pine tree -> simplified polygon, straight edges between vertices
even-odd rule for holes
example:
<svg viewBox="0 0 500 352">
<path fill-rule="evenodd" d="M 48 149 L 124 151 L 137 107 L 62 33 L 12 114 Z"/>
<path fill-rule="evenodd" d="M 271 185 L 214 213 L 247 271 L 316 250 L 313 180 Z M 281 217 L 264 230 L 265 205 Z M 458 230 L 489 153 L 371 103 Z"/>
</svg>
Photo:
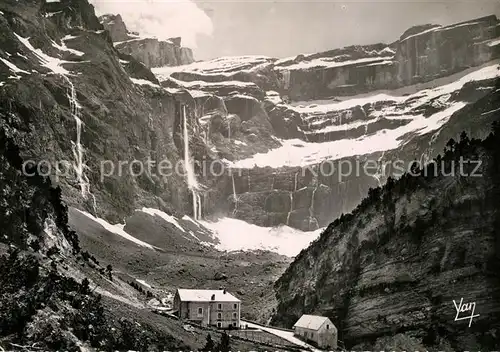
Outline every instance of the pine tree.
<svg viewBox="0 0 500 352">
<path fill-rule="evenodd" d="M 215 351 L 215 344 L 210 334 L 208 334 L 206 339 L 206 343 L 202 350 L 203 351 L 207 352 L 211 352 Z"/>
<path fill-rule="evenodd" d="M 112 277 L 112 269 L 113 271 L 111 264 L 108 264 L 106 268 L 106 269 L 108 276 L 111 281 L 113 280 Z"/>
<path fill-rule="evenodd" d="M 230 340 L 229 336 L 225 331 L 222 335 L 220 342 L 217 347 L 216 350 L 218 352 L 230 352 Z"/>
</svg>

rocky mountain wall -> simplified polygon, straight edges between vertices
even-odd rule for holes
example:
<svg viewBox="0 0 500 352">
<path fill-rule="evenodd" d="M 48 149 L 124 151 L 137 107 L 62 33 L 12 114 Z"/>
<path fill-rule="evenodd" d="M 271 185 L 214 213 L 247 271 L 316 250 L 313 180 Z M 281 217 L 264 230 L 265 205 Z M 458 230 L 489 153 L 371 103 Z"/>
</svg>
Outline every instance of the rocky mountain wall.
<svg viewBox="0 0 500 352">
<path fill-rule="evenodd" d="M 310 231 L 328 225 L 331 219 L 351 211 L 367 193 L 369 188 L 381 185 L 392 175 L 400 176 L 404 171 L 408 170 L 413 160 L 422 163 L 433 158 L 439 151 L 443 150 L 450 137 L 456 138 L 464 129 L 473 136 L 486 137 L 492 121 L 496 119 L 494 112 L 498 105 L 497 101 L 500 97 L 493 86 L 486 90 L 477 90 L 481 86 L 495 85 L 496 79 L 490 81 L 471 83 L 456 93 L 457 97 L 461 95 L 471 100 L 470 106 L 453 114 L 447 124 L 440 130 L 420 135 L 406 135 L 412 140 L 400 148 L 337 159 L 332 159 L 302 167 L 254 167 L 250 169 L 233 169 L 230 176 L 226 176 L 226 182 L 220 182 L 221 188 L 219 192 L 225 195 L 226 211 L 233 217 L 262 226 L 272 227 L 284 224 L 306 231 Z M 359 138 L 382 129 L 389 131 L 406 125 L 409 121 L 379 120 L 371 125 L 362 126 L 352 130 L 333 132 L 326 136 L 316 136 L 318 142 L 326 142 L 338 140 Z M 435 108 L 431 105 L 419 106 L 419 114 L 426 109 L 430 115 Z M 481 124 L 470 125 L 471 119 L 481 119 Z M 363 110 L 357 107 L 352 114 L 352 119 L 356 120 L 356 109 Z M 476 90 L 475 96 L 469 93 Z"/>
<path fill-rule="evenodd" d="M 189 207 L 187 187 L 182 176 L 173 173 L 168 177 L 162 176 L 157 167 L 162 160 L 169 160 L 174 166 L 181 154 L 174 142 L 175 126 L 175 98 L 165 90 L 135 83 L 131 80 L 145 80 L 154 78 L 150 71 L 130 56 L 124 56 L 115 49 L 108 32 L 104 30 L 87 1 L 76 0 L 45 4 L 43 0 L 24 5 L 7 1 L 0 4 L 1 56 L 9 65 L 0 64 L 0 98 L 3 106 L 7 106 L 13 114 L 25 111 L 30 113 L 22 114 L 26 127 L 17 137 L 23 140 L 21 154 L 24 159 L 51 166 L 48 172 L 56 183 L 62 187 L 65 200 L 68 204 L 118 222 L 141 206 L 149 206 L 175 212 Z M 82 149 L 83 182 L 88 184 L 88 194 L 82 195 L 82 185 L 74 168 L 78 159 L 76 143 L 79 136 Z M 145 168 L 149 159 L 156 165 L 150 172 L 140 172 L 133 163 L 137 159 Z M 55 168 L 58 162 L 67 162 L 58 175 Z M 76 111 L 82 123 L 80 132 L 75 115 Z"/>
<path fill-rule="evenodd" d="M 424 169 L 413 170 L 414 176 L 407 174 L 397 181 L 390 179 L 384 187 L 372 189 L 355 211 L 334 221 L 309 248 L 303 250 L 276 284 L 279 306 L 273 322 L 289 328 L 303 314 L 317 314 L 329 316 L 339 329 L 339 339 L 354 350 L 391 346 L 397 350 L 405 350 L 414 346 L 420 349 L 458 350 L 465 349 L 495 349 L 498 343 L 497 331 L 499 313 L 500 282 L 496 273 L 499 267 L 499 218 L 500 210 L 496 198 L 500 189 L 498 184 L 499 160 L 498 144 L 500 133 L 497 122 L 494 132 L 483 141 L 470 139 L 463 133 L 459 142 L 449 142 L 445 153 Z M 469 321 L 455 321 L 456 311 L 453 301 L 459 304 L 462 298 L 464 302 L 476 302 L 475 314 L 479 314 L 469 327 Z M 458 161 L 462 159 L 477 161 L 460 167 Z M 471 176 L 476 165 L 480 165 L 477 171 L 480 177 Z M 444 172 L 435 174 L 441 167 Z"/>
<path fill-rule="evenodd" d="M 490 60 L 499 54 L 498 43 L 492 41 L 500 36 L 499 20 L 494 16 L 489 16 L 449 26 L 418 27 L 412 35 L 403 35 L 400 39 L 383 50 L 378 47 L 376 51 L 371 47 L 352 47 L 343 53 L 333 57 L 323 55 L 320 59 L 316 56 L 299 58 L 292 62 L 279 63 L 277 69 L 289 72 L 289 78 L 284 91 L 292 100 L 299 101 L 328 98 L 336 96 L 350 96 L 376 90 L 393 89 L 400 87 L 428 81 L 460 71 L 472 66 L 477 66 Z"/>
<path fill-rule="evenodd" d="M 121 16 L 119 15 L 104 15 L 99 18 L 105 29 L 109 31 L 116 48 L 121 52 L 132 56 L 137 60 L 141 62 L 149 68 L 156 67 L 184 65 L 194 62 L 192 49 L 181 46 L 181 38 L 172 38 L 166 41 L 153 38 L 143 38 L 138 35 L 129 32 Z"/>
</svg>

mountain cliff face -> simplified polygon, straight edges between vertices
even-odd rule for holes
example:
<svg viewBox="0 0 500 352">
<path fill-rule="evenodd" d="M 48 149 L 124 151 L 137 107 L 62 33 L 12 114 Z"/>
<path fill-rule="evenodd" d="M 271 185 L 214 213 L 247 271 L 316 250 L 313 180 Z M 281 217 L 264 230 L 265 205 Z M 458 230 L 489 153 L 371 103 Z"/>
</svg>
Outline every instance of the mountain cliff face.
<svg viewBox="0 0 500 352">
<path fill-rule="evenodd" d="M 498 54 L 498 48 L 490 40 L 500 36 L 497 17 L 492 16 L 482 18 L 448 26 L 417 27 L 404 33 L 399 40 L 388 45 L 382 44 L 367 46 L 355 46 L 307 56 L 299 56 L 294 59 L 278 61 L 277 69 L 289 73 L 287 93 L 293 100 L 304 100 L 328 98 L 333 96 L 352 95 L 375 90 L 392 89 L 424 82 L 452 74 L 470 67 L 479 65 L 490 60 Z"/>
<path fill-rule="evenodd" d="M 161 289 L 206 282 L 207 287 L 218 287 L 221 281 L 247 292 L 248 312 L 254 318 L 268 318 L 273 308 L 272 283 L 289 261 L 267 253 L 223 254 L 218 250 L 233 239 L 255 240 L 269 249 L 269 238 L 301 243 L 303 249 L 327 225 L 322 237 L 301 254 L 276 285 L 280 304 L 274 321 L 288 326 L 302 312 L 327 313 L 340 328 L 342 339 L 351 346 L 380 345 L 392 334 L 425 346 L 492 346 L 497 333 L 485 322 L 498 320 L 498 281 L 491 273 L 497 266 L 498 240 L 497 200 L 498 132 L 484 142 L 464 138 L 458 146 L 447 142 L 465 130 L 470 137 L 486 138 L 499 110 L 498 20 L 492 16 L 446 27 L 430 25 L 410 29 L 395 43 L 350 47 L 280 60 L 263 56 L 226 57 L 196 64 L 189 49 L 182 48 L 179 37 L 163 42 L 129 33 L 119 15 L 97 18 L 88 0 L 30 1 L 3 0 L 0 5 L 0 223 L 2 229 L 0 269 L 6 294 L 0 296 L 0 340 L 27 347 L 44 340 L 40 348 L 78 350 L 91 346 L 97 349 L 200 349 L 206 336 L 185 331 L 182 325 L 150 314 L 126 280 L 150 273 Z M 485 178 L 404 177 L 396 183 L 388 176 L 410 170 L 412 161 L 427 162 L 447 146 L 446 161 L 461 155 L 482 159 Z M 483 310 L 470 331 L 453 324 L 451 302 L 461 297 L 475 301 Z M 369 196 L 354 213 L 328 226 L 333 219 L 354 209 L 368 192 Z M 118 274 L 104 268 L 88 247 L 104 262 L 118 265 Z M 353 168 L 371 163 L 371 172 L 353 172 Z M 369 190 L 388 181 L 389 186 Z M 165 172 L 163 161 L 173 168 Z M 456 285 L 452 293 L 445 283 Z M 222 228 L 225 236 L 213 235 Z M 75 232 L 82 238 L 83 250 Z"/>
<path fill-rule="evenodd" d="M 499 148 L 500 129 L 497 122 L 493 131 L 484 141 L 471 139 L 463 132 L 459 143 L 450 140 L 444 154 L 422 169 L 416 168 L 396 181 L 390 178 L 385 186 L 369 190 L 368 195 L 353 212 L 334 221 L 309 248 L 301 252 L 276 284 L 279 305 L 274 323 L 290 326 L 304 313 L 328 315 L 339 329 L 339 338 L 354 350 L 392 347 L 401 350 L 412 348 L 446 350 L 491 350 L 498 346 L 498 329 L 500 282 L 496 273 L 499 268 L 500 218 L 498 173 L 500 169 Z M 458 305 L 462 302 L 475 302 L 475 314 L 479 314 L 469 327 L 469 320 L 455 321 L 456 311 L 453 301 Z"/>
<path fill-rule="evenodd" d="M 2 196 L 0 200 L 0 223 L 2 230 L 0 241 L 0 282 L 2 286 L 0 297 L 0 346 L 9 350 L 29 349 L 77 351 L 145 349 L 162 350 L 170 348 L 187 348 L 186 337 L 174 336 L 142 320 L 140 325 L 135 318 L 129 319 L 122 309 L 112 311 L 100 293 L 113 289 L 105 284 L 113 281 L 111 270 L 100 265 L 94 256 L 82 250 L 77 234 L 68 227 L 68 210 L 61 198 L 61 189 L 52 185 L 49 177 L 41 176 L 35 166 L 23 167 L 24 161 L 20 155 L 20 131 L 30 128 L 25 119 L 30 117 L 30 110 L 11 111 L 8 106 L 0 105 L 0 189 Z M 121 284 L 114 280 L 115 289 Z"/>
<path fill-rule="evenodd" d="M 315 101 L 295 102 L 280 93 L 280 70 L 276 70 L 276 62 L 268 58 L 257 57 L 219 59 L 208 63 L 198 63 L 175 69 L 157 69 L 153 70 L 166 89 L 186 89 L 191 92 L 201 120 L 206 121 L 221 121 L 214 130 L 211 122 L 206 122 L 202 128 L 204 137 L 233 170 L 225 183 L 219 182 L 217 196 L 225 194 L 226 200 L 208 201 L 215 204 L 204 209 L 206 213 L 224 211 L 240 219 L 263 226 L 275 226 L 284 224 L 307 231 L 326 226 L 332 218 L 353 209 L 370 187 L 381 184 L 394 170 L 382 166 L 395 160 L 403 160 L 406 169 L 413 159 L 423 161 L 433 157 L 436 150 L 441 150 L 449 138 L 461 132 L 458 126 L 477 136 L 485 136 L 493 115 L 488 115 L 478 124 L 466 123 L 468 106 L 491 92 L 498 73 L 497 62 L 493 61 L 445 77 L 379 94 Z M 376 161 L 376 170 L 366 173 L 352 172 L 358 164 L 361 168 L 370 161 Z M 210 105 L 215 96 L 225 104 Z M 193 157 L 199 159 L 204 157 L 194 150 Z M 449 135 L 441 131 L 455 131 Z M 303 70 L 304 75 L 313 71 Z"/>
<path fill-rule="evenodd" d="M 13 2 L 3 2 L 0 7 L 3 14 L 0 16 L 2 57 L 0 72 L 2 106 L 7 106 L 12 113 L 27 111 L 21 116 L 28 127 L 20 132 L 22 158 L 36 163 L 45 162 L 44 172 L 48 174 L 62 187 L 65 200 L 68 204 L 96 212 L 110 219 L 120 220 L 140 207 L 148 205 L 165 209 L 183 208 L 188 196 L 182 191 L 184 182 L 181 176 L 174 174 L 167 179 L 154 172 L 133 177 L 136 172 L 129 164 L 134 160 L 180 160 L 180 153 L 173 143 L 173 136 L 176 132 L 175 119 L 175 99 L 166 91 L 160 92 L 135 83 L 143 79 L 155 79 L 150 71 L 131 57 L 120 53 L 115 49 L 107 31 L 100 25 L 90 5 L 85 1 L 50 3 L 40 1 L 23 5 Z M 104 164 L 110 176 L 101 179 Z M 114 204 L 110 209 L 104 204 Z M 119 161 L 125 162 L 119 169 Z"/>
<path fill-rule="evenodd" d="M 349 47 L 316 54 L 280 60 L 259 56 L 232 57 L 171 67 L 184 62 L 179 38 L 164 47 L 168 54 L 156 54 L 133 48 L 162 47 L 161 43 L 152 39 L 141 39 L 128 32 L 119 16 L 106 16 L 97 20 L 91 6 L 84 0 L 47 3 L 40 0 L 26 5 L 8 1 L 1 4 L 2 48 L 0 70 L 1 99 L 12 109 L 28 109 L 33 113 L 32 128 L 22 135 L 28 142 L 22 152 L 26 160 L 55 162 L 65 160 L 70 163 L 67 174 L 57 180 L 69 205 L 89 211 L 112 222 L 118 222 L 142 207 L 154 207 L 178 216 L 186 214 L 210 219 L 227 216 L 268 227 L 286 225 L 306 232 L 322 228 L 338 215 L 351 211 L 371 187 L 381 184 L 396 170 L 383 164 L 398 158 L 405 163 L 404 170 L 412 160 L 427 160 L 444 147 L 447 140 L 465 129 L 471 136 L 484 137 L 494 116 L 488 113 L 478 122 L 467 119 L 468 107 L 492 92 L 498 74 L 498 20 L 491 16 L 447 27 L 427 26 L 410 29 L 395 43 Z M 173 172 L 166 177 L 159 174 L 157 166 L 165 159 L 174 165 L 185 159 L 187 149 L 199 188 L 193 191 L 186 174 Z M 363 165 L 376 160 L 375 170 L 369 173 L 346 172 L 346 163 Z M 138 172 L 136 160 L 143 164 L 152 159 L 157 167 L 149 172 Z M 458 49 L 451 62 L 439 47 L 447 47 L 446 53 Z M 187 124 L 183 128 L 182 105 L 186 106 Z M 72 114 L 71 101 L 77 102 L 77 118 Z M 410 42 L 416 43 L 417 51 L 410 50 Z M 216 172 L 205 172 L 212 165 Z M 147 69 L 158 64 L 168 66 Z"/>
<path fill-rule="evenodd" d="M 100 17 L 100 20 L 105 29 L 109 31 L 112 41 L 115 43 L 115 47 L 122 53 L 130 55 L 150 68 L 155 67 L 184 65 L 194 62 L 192 49 L 181 46 L 181 38 L 172 38 L 167 41 L 163 41 L 153 38 L 142 38 L 135 34 L 128 32 L 127 28 L 120 15 L 105 15 Z"/>
</svg>

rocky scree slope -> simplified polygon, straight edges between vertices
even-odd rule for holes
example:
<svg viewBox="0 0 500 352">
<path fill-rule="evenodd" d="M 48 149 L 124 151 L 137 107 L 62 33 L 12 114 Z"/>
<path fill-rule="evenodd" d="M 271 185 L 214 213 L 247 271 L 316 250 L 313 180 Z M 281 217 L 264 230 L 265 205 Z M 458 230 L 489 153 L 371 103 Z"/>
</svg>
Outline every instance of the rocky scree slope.
<svg viewBox="0 0 500 352">
<path fill-rule="evenodd" d="M 497 121 L 491 134 L 485 140 L 471 139 L 464 132 L 458 142 L 450 140 L 443 155 L 420 171 L 416 165 L 412 171 L 416 176 L 406 174 L 396 181 L 390 177 L 385 186 L 371 189 L 368 195 L 354 211 L 335 220 L 310 247 L 302 251 L 276 284 L 279 307 L 273 319 L 274 323 L 290 327 L 302 313 L 322 314 L 330 317 L 339 330 L 339 337 L 350 348 L 386 348 L 390 346 L 398 350 L 415 349 L 462 350 L 493 350 L 498 347 L 498 335 L 500 284 L 497 273 L 500 263 L 500 210 L 498 200 L 500 189 L 499 179 L 500 165 L 500 126 Z M 479 314 L 469 327 L 469 321 L 454 321 L 456 312 L 453 301 L 460 302 L 461 298 L 466 302 L 476 302 L 475 314 Z M 470 176 L 477 163 L 466 164 L 460 174 L 460 159 L 480 161 L 479 177 Z"/>
</svg>

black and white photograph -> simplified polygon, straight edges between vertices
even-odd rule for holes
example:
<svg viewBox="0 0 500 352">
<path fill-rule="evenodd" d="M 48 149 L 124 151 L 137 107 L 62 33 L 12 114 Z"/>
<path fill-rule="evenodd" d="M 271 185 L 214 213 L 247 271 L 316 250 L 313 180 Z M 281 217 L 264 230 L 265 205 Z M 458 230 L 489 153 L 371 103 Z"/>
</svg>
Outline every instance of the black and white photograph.
<svg viewBox="0 0 500 352">
<path fill-rule="evenodd" d="M 500 0 L 0 0 L 0 351 L 113 352 L 500 352 Z"/>
</svg>

